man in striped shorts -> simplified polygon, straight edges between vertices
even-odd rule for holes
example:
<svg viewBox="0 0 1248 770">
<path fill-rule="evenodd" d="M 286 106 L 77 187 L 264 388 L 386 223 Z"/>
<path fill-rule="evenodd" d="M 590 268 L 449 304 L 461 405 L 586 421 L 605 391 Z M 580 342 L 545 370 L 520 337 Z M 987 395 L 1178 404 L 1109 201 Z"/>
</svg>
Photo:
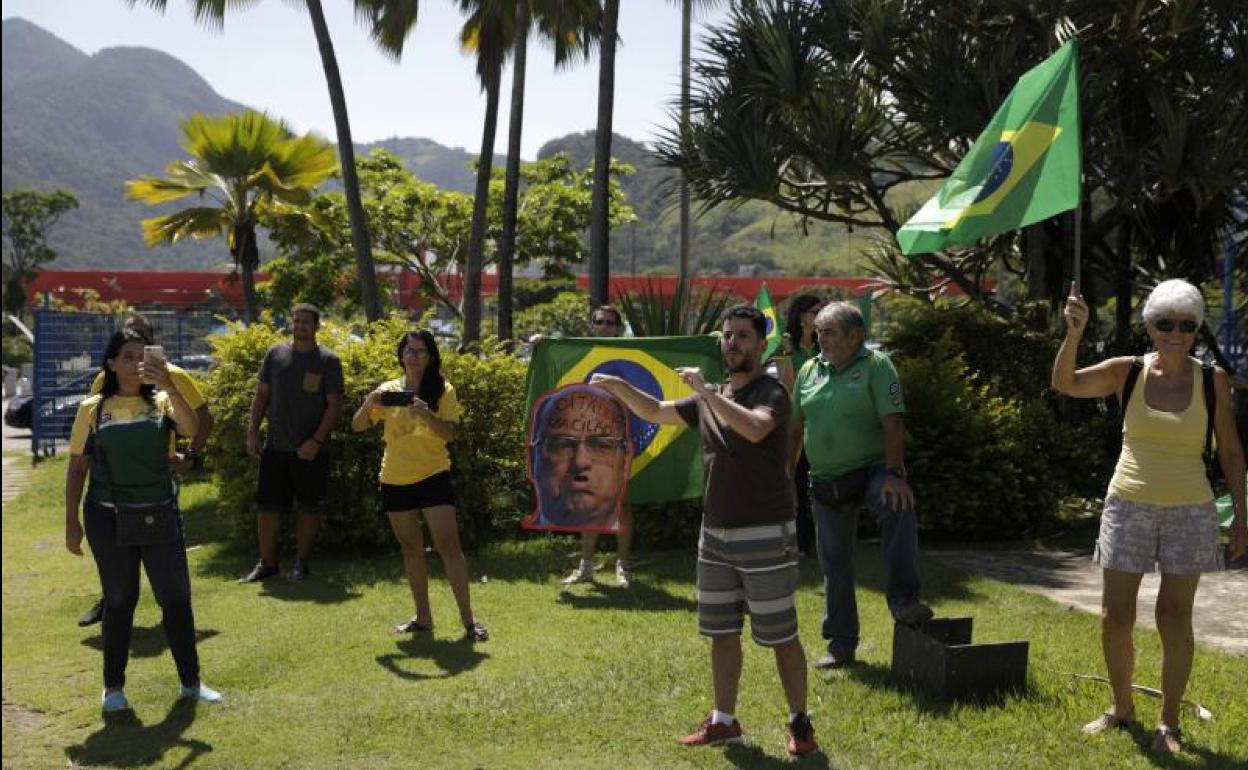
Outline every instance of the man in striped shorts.
<svg viewBox="0 0 1248 770">
<path fill-rule="evenodd" d="M 741 635 L 748 607 L 754 642 L 773 649 L 789 710 L 789 753 L 802 756 L 818 750 L 806 708 L 807 685 L 804 652 L 800 642 L 794 600 L 798 579 L 793 485 L 786 472 L 790 399 L 782 384 L 762 371 L 761 358 L 765 345 L 765 317 L 753 306 L 739 305 L 726 311 L 722 326 L 721 349 L 729 376 L 726 385 L 706 384 L 699 369 L 681 369 L 681 378 L 696 394 L 679 401 L 659 401 L 612 375 L 595 375 L 590 382 L 608 389 L 641 418 L 654 423 L 690 425 L 700 431 L 705 475 L 704 511 L 697 570 L 699 631 L 711 639 L 711 661 L 715 708 L 694 733 L 679 739 L 686 746 L 743 742 L 742 727 L 734 715 L 742 663 Z"/>
</svg>

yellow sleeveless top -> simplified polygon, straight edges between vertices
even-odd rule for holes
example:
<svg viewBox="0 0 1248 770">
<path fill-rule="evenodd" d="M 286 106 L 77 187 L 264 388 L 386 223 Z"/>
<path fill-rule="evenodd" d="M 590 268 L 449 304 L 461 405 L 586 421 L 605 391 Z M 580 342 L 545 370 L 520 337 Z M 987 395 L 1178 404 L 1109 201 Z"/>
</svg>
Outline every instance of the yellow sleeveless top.
<svg viewBox="0 0 1248 770">
<path fill-rule="evenodd" d="M 1151 361 L 1147 360 L 1137 380 L 1124 417 L 1122 450 L 1108 492 L 1128 501 L 1165 506 L 1192 505 L 1213 501 L 1213 494 L 1207 480 L 1202 458 L 1207 422 L 1207 412 L 1204 401 L 1201 366 L 1198 361 L 1191 361 L 1193 371 L 1191 397 L 1188 407 L 1179 412 L 1162 411 L 1150 407 L 1145 396 Z"/>
</svg>

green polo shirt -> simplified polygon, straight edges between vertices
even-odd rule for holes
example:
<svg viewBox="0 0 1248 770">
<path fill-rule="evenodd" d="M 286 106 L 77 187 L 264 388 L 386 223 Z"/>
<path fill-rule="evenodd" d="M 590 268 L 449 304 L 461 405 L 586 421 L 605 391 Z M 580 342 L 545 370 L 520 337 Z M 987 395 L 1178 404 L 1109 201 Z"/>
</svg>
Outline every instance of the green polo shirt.
<svg viewBox="0 0 1248 770">
<path fill-rule="evenodd" d="M 834 478 L 859 468 L 883 463 L 884 457 L 883 415 L 904 413 L 905 407 L 897 372 L 886 354 L 862 346 L 853 360 L 839 370 L 825 361 L 822 355 L 814 357 L 805 364 L 796 376 L 793 400 L 793 419 L 805 424 L 804 446 L 813 477 L 825 479 Z"/>
</svg>

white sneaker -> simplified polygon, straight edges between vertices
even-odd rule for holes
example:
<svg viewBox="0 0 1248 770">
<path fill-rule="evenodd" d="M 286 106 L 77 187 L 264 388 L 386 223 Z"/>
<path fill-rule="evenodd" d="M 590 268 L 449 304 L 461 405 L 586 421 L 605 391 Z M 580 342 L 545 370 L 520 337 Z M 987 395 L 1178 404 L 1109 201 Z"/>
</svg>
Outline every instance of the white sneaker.
<svg viewBox="0 0 1248 770">
<path fill-rule="evenodd" d="M 595 568 L 594 562 L 582 561 L 578 565 L 570 574 L 561 580 L 561 584 L 568 585 L 593 582 L 593 575 Z"/>
<path fill-rule="evenodd" d="M 630 563 L 617 560 L 615 568 L 615 575 L 617 585 L 624 588 L 629 588 L 632 578 L 632 568 Z"/>
</svg>

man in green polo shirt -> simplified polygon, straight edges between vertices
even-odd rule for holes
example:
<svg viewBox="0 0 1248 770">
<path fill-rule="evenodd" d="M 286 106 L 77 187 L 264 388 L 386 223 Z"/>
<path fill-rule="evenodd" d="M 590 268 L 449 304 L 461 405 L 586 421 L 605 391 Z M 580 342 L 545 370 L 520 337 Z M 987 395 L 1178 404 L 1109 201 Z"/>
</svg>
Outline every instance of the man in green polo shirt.
<svg viewBox="0 0 1248 770">
<path fill-rule="evenodd" d="M 815 664 L 821 668 L 839 668 L 854 662 L 859 633 L 853 565 L 858 515 L 864 504 L 876 517 L 882 531 L 888 607 L 896 622 L 912 624 L 930 620 L 933 611 L 918 600 L 917 533 L 913 494 L 907 482 L 904 464 L 904 401 L 897 373 L 887 355 L 865 348 L 865 322 L 857 306 L 839 301 L 825 306 L 814 319 L 820 354 L 803 365 L 794 383 L 791 464 L 803 447 L 810 465 L 810 482 L 818 551 L 825 580 L 825 613 L 821 630 L 829 651 Z"/>
</svg>

